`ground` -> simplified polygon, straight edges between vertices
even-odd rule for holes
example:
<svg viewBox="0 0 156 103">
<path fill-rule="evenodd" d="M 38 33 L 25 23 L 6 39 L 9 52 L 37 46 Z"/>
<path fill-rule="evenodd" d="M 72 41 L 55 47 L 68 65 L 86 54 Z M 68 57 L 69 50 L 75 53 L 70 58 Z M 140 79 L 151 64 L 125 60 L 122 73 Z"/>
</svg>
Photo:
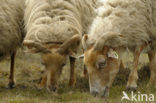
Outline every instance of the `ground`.
<svg viewBox="0 0 156 103">
<path fill-rule="evenodd" d="M 126 83 L 119 83 L 117 80 L 117 84 L 114 84 L 110 90 L 110 96 L 107 100 L 91 96 L 89 92 L 88 79 L 86 78 L 82 78 L 83 67 L 83 63 L 82 60 L 77 60 L 76 68 L 76 72 L 77 82 L 76 86 L 72 88 L 68 86 L 69 74 L 69 64 L 68 64 L 64 67 L 63 72 L 60 79 L 59 80 L 58 88 L 57 92 L 49 92 L 45 89 L 42 90 L 38 89 L 38 85 L 42 74 L 43 68 L 43 67 L 40 62 L 40 58 L 39 54 L 29 54 L 19 51 L 17 54 L 16 62 L 15 67 L 15 73 L 16 87 L 13 89 L 9 89 L 7 88 L 9 69 L 9 58 L 8 58 L 0 63 L 0 103 L 104 103 L 109 100 L 109 103 L 132 103 L 132 102 L 124 101 L 120 102 L 123 95 L 122 92 L 126 90 Z M 147 88 L 146 86 L 147 82 L 146 81 L 144 82 L 139 84 L 139 87 L 136 92 L 137 94 L 139 90 L 142 93 L 150 94 L 154 94 L 156 97 L 156 90 L 152 88 Z M 125 58 L 124 59 L 124 63 L 126 67 L 131 68 L 132 64 L 132 57 L 130 54 L 126 54 Z M 148 60 L 147 55 L 143 55 L 140 59 L 141 63 L 140 62 L 139 68 L 147 64 Z M 134 102 L 135 103 L 153 103 L 151 102 Z M 130 91 L 129 94 L 130 96 Z"/>
</svg>

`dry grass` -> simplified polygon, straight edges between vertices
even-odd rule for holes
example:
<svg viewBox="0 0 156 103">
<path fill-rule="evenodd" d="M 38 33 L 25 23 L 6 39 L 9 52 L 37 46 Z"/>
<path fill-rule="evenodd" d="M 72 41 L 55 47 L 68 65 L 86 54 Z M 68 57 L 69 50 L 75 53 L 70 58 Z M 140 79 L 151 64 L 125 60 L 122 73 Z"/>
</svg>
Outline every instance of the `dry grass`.
<svg viewBox="0 0 156 103">
<path fill-rule="evenodd" d="M 15 88 L 11 90 L 6 88 L 7 86 L 8 81 L 9 65 L 9 59 L 3 60 L 0 64 L 0 103 L 105 103 L 104 99 L 92 97 L 89 93 L 89 90 L 88 81 L 86 78 L 82 78 L 81 76 L 83 71 L 83 65 L 82 60 L 77 60 L 76 70 L 77 82 L 76 87 L 72 88 L 71 89 L 68 85 L 69 75 L 69 63 L 68 65 L 64 67 L 63 72 L 59 81 L 57 93 L 49 92 L 46 90 L 40 90 L 37 88 L 42 74 L 43 68 L 41 64 L 40 63 L 40 59 L 39 55 L 26 54 L 19 52 L 16 59 L 16 66 L 15 64 L 16 69 L 15 70 L 16 88 Z M 117 85 L 115 83 L 111 89 L 109 99 L 110 103 L 121 103 L 120 100 L 121 102 L 122 91 L 124 91 L 126 86 L 126 80 L 125 78 L 127 77 L 128 73 L 126 74 L 121 72 L 122 76 L 118 75 L 119 79 L 116 80 Z M 144 82 L 139 86 L 138 91 L 140 91 L 143 93 L 152 93 L 156 94 L 155 90 L 146 88 L 146 83 Z M 131 67 L 132 63 L 132 59 L 130 54 L 129 57 L 131 58 L 124 58 L 125 63 L 127 67 Z M 141 64 L 138 66 L 141 67 L 147 63 L 148 61 L 147 56 L 142 56 L 141 59 Z"/>
</svg>

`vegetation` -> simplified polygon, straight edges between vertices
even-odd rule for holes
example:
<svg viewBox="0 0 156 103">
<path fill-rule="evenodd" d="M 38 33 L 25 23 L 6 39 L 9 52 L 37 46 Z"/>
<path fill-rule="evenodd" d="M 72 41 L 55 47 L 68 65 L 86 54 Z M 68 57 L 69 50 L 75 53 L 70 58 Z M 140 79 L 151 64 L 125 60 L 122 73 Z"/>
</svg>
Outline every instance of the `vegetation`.
<svg viewBox="0 0 156 103">
<path fill-rule="evenodd" d="M 69 76 L 69 64 L 68 64 L 64 67 L 63 72 L 59 80 L 57 92 L 49 92 L 45 89 L 40 90 L 38 87 L 41 77 L 42 74 L 44 69 L 40 62 L 39 55 L 35 54 L 26 54 L 22 52 L 19 52 L 16 59 L 16 66 L 15 64 L 16 69 L 15 70 L 16 88 L 15 88 L 11 90 L 7 88 L 9 69 L 9 58 L 8 58 L 0 63 L 0 103 L 104 103 L 108 100 L 99 98 L 98 97 L 94 97 L 90 95 L 89 90 L 88 79 L 82 77 L 83 71 L 83 64 L 82 60 L 77 60 L 76 69 L 77 82 L 76 86 L 72 88 L 68 86 Z M 123 95 L 122 92 L 126 90 L 126 83 L 125 81 L 128 74 L 121 72 L 121 74 L 119 73 L 117 77 L 120 79 L 115 79 L 115 82 L 110 90 L 110 94 L 109 101 L 111 103 L 132 103 L 127 101 L 120 102 Z M 151 88 L 147 88 L 146 85 L 148 80 L 139 84 L 139 87 L 137 91 L 139 91 L 142 93 L 150 94 L 152 93 L 156 95 L 155 89 Z M 146 55 L 145 55 L 141 57 L 141 64 L 138 66 L 141 67 L 146 64 L 148 60 Z M 132 63 L 132 58 L 124 58 L 125 64 L 125 66 L 131 67 Z M 139 103 L 148 103 L 146 102 L 136 102 Z M 123 79 L 120 78 L 121 76 Z M 131 55 L 128 56 L 131 57 Z M 147 76 L 142 76 L 145 77 Z M 130 96 L 130 91 L 129 94 Z"/>
</svg>

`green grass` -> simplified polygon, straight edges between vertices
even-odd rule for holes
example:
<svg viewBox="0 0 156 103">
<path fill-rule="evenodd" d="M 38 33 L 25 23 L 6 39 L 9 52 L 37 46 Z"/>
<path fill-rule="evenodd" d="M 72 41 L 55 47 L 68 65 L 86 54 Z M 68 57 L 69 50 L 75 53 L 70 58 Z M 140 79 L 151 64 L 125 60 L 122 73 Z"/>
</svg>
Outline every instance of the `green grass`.
<svg viewBox="0 0 156 103">
<path fill-rule="evenodd" d="M 76 87 L 72 88 L 68 86 L 69 76 L 69 64 L 67 64 L 63 70 L 63 72 L 59 80 L 57 92 L 49 92 L 45 89 L 41 90 L 38 89 L 38 85 L 42 74 L 43 68 L 43 67 L 40 63 L 39 55 L 26 54 L 19 52 L 16 59 L 15 72 L 16 88 L 12 89 L 13 90 L 7 89 L 8 80 L 9 68 L 9 59 L 5 60 L 0 63 L 0 103 L 105 103 L 106 99 L 97 98 L 90 95 L 89 90 L 88 81 L 86 78 L 82 78 L 81 76 L 83 71 L 83 65 L 82 60 L 77 60 L 76 68 L 76 72 L 77 82 Z M 108 98 L 110 103 L 130 103 L 132 102 L 127 102 L 125 101 L 121 102 L 122 92 L 126 90 L 126 84 L 120 84 L 113 86 L 110 90 L 110 97 Z M 137 91 L 139 91 L 142 93 L 152 93 L 156 95 L 155 89 L 151 88 L 150 89 L 146 87 L 146 83 L 142 83 L 139 87 Z M 138 66 L 140 67 L 148 62 L 147 57 L 148 56 L 142 56 L 141 59 L 141 64 Z M 125 58 L 125 62 L 126 66 L 130 67 L 132 64 L 132 58 L 128 58 L 130 59 Z M 145 102 L 141 102 L 139 103 L 143 103 Z"/>
</svg>

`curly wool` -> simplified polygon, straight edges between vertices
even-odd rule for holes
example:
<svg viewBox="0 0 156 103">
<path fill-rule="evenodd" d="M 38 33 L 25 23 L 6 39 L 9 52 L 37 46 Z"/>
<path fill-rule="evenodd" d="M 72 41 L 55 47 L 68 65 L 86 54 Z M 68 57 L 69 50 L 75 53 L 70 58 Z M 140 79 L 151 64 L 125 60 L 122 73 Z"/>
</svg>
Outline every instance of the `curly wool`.
<svg viewBox="0 0 156 103">
<path fill-rule="evenodd" d="M 89 25 L 90 25 L 95 15 L 94 9 L 96 8 L 96 0 L 27 0 L 25 4 L 26 5 L 25 16 L 25 30 L 27 33 L 25 39 L 26 40 L 31 40 L 36 42 L 45 43 L 49 42 L 56 43 L 61 43 L 67 40 L 74 35 L 79 34 L 77 35 L 82 35 L 83 33 L 87 33 Z"/>
<path fill-rule="evenodd" d="M 153 13 L 152 4 L 153 4 L 151 0 L 99 0 L 103 5 L 97 9 L 97 13 L 98 13 L 97 17 L 95 18 L 89 31 L 89 38 L 88 42 L 89 44 L 93 44 L 102 36 L 108 33 L 109 32 L 113 32 L 121 34 L 124 38 L 125 40 L 117 40 L 121 42 L 119 44 L 112 41 L 114 40 L 107 40 L 110 42 L 106 42 L 106 45 L 111 46 L 117 47 L 122 45 L 130 47 L 134 47 L 141 44 L 148 43 L 151 39 L 152 38 L 156 38 L 156 32 L 154 32 L 154 30 Z M 123 38 L 119 38 L 117 39 L 121 39 Z M 154 15 L 156 15 L 155 12 Z M 125 41 L 126 39 L 126 43 Z"/>
</svg>

